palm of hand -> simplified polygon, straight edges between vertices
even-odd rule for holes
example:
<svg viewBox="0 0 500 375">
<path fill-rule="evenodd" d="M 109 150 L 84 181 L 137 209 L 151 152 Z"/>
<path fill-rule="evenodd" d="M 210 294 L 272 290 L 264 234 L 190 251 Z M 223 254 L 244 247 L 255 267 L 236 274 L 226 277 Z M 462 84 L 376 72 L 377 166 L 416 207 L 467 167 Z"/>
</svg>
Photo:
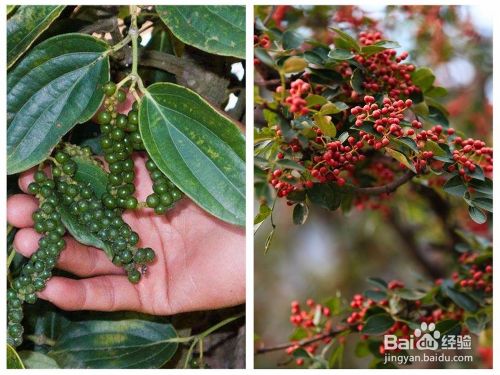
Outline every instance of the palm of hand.
<svg viewBox="0 0 500 375">
<path fill-rule="evenodd" d="M 206 213 L 186 197 L 165 215 L 155 215 L 151 209 L 141 209 L 124 214 L 124 219 L 140 237 L 139 247 L 152 247 L 156 253 L 156 259 L 149 267 L 137 285 L 130 284 L 121 268 L 114 266 L 106 257 L 102 251 L 84 246 L 72 239 L 67 240 L 67 246 L 58 263 L 58 267 L 86 278 L 77 280 L 60 277 L 54 277 L 49 281 L 45 290 L 40 293 L 41 297 L 64 309 L 73 310 L 85 309 L 106 311 L 129 310 L 163 315 L 189 311 L 209 309 L 233 305 L 244 301 L 245 265 L 244 230 L 221 221 Z M 8 203 L 8 220 L 13 225 L 22 228 L 16 235 L 14 246 L 25 256 L 35 251 L 39 236 L 32 228 L 31 214 L 37 205 L 34 198 L 23 194 L 10 197 Z M 150 179 L 144 164 L 144 156 L 135 155 L 136 173 L 136 196 L 141 202 L 152 192 Z M 20 186 L 25 191 L 34 174 L 28 171 L 20 179 Z"/>
</svg>

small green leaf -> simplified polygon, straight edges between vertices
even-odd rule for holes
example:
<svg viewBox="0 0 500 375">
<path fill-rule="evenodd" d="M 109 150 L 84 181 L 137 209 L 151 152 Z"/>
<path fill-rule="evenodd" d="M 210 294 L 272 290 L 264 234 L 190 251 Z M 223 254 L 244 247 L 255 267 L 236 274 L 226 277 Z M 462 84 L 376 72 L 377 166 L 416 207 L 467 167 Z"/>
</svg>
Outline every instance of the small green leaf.
<svg viewBox="0 0 500 375">
<path fill-rule="evenodd" d="M 356 55 L 350 51 L 338 48 L 332 50 L 328 53 L 328 57 L 334 60 L 347 60 L 351 59 Z"/>
<path fill-rule="evenodd" d="M 262 48 L 255 48 L 254 50 L 254 54 L 256 58 L 266 65 L 270 67 L 277 68 L 273 59 L 269 54 L 266 49 Z"/>
<path fill-rule="evenodd" d="M 493 211 L 493 200 L 490 198 L 478 197 L 474 197 L 471 199 L 473 206 L 474 206 L 492 213 Z"/>
<path fill-rule="evenodd" d="M 393 318 L 389 314 L 385 313 L 381 313 L 379 314 L 373 315 L 368 318 L 362 330 L 362 333 L 370 335 L 379 335 L 384 333 L 390 328 L 391 328 L 394 323 Z"/>
<path fill-rule="evenodd" d="M 340 192 L 331 185 L 329 184 L 314 184 L 313 187 L 307 190 L 307 195 L 311 202 L 322 207 L 332 211 L 340 207 L 341 202 L 342 198 Z"/>
<path fill-rule="evenodd" d="M 358 93 L 360 94 L 364 92 L 363 84 L 364 82 L 364 78 L 361 69 L 357 68 L 353 72 L 350 83 L 352 88 Z"/>
<path fill-rule="evenodd" d="M 443 157 L 447 156 L 447 152 L 440 147 L 439 144 L 433 141 L 428 139 L 425 144 L 424 149 L 426 151 L 432 151 L 435 156 L 438 156 Z"/>
<path fill-rule="evenodd" d="M 432 86 L 435 80 L 435 77 L 431 69 L 427 68 L 423 67 L 425 68 L 419 68 L 412 73 L 411 76 L 413 83 L 417 86 L 421 88 L 424 92 Z"/>
<path fill-rule="evenodd" d="M 303 58 L 298 56 L 292 56 L 285 60 L 285 61 L 282 67 L 284 73 L 296 73 L 304 71 L 307 66 L 308 66 L 308 62 Z"/>
<path fill-rule="evenodd" d="M 171 324 L 160 323 L 144 320 L 135 319 L 115 320 L 93 320 L 72 323 L 58 339 L 47 355 L 55 359 L 64 368 L 129 369 L 137 369 L 160 368 L 171 359 L 177 350 L 178 345 L 176 341 L 177 335 Z"/>
<path fill-rule="evenodd" d="M 75 124 L 84 122 L 91 118 L 100 106 L 104 96 L 102 87 L 109 79 L 109 59 L 106 55 L 108 48 L 106 43 L 96 38 L 81 34 L 65 34 L 48 39 L 35 47 L 8 75 L 7 84 L 7 168 L 8 174 L 18 173 L 28 169 L 46 159 L 54 147 Z"/>
<path fill-rule="evenodd" d="M 485 329 L 490 320 L 487 316 L 486 314 L 480 313 L 476 316 L 471 316 L 465 319 L 465 324 L 470 331 L 475 334 L 478 335 Z"/>
<path fill-rule="evenodd" d="M 434 86 L 430 88 L 425 92 L 425 95 L 431 97 L 436 98 L 441 97 L 445 97 L 448 93 L 447 89 L 443 87 L 438 87 Z"/>
<path fill-rule="evenodd" d="M 443 189 L 443 190 L 449 194 L 460 197 L 463 197 L 466 192 L 467 192 L 467 188 L 462 178 L 457 174 L 452 177 L 444 184 Z"/>
<path fill-rule="evenodd" d="M 7 344 L 7 369 L 23 369 L 25 368 L 21 360 L 21 359 L 16 351 L 11 345 Z"/>
<path fill-rule="evenodd" d="M 365 297 L 366 297 L 375 301 L 381 301 L 387 298 L 387 293 L 384 291 L 368 290 L 364 292 Z"/>
<path fill-rule="evenodd" d="M 322 104 L 328 103 L 327 99 L 323 96 L 319 95 L 310 95 L 306 97 L 307 106 L 324 105 Z"/>
<path fill-rule="evenodd" d="M 339 29 L 335 28 L 329 28 L 336 32 L 341 39 L 351 48 L 358 52 L 362 51 L 357 41 L 351 36 L 347 33 Z"/>
<path fill-rule="evenodd" d="M 213 215 L 233 224 L 244 225 L 245 221 L 245 138 L 232 121 L 215 110 L 196 93 L 184 87 L 169 83 L 157 83 L 148 87 L 139 108 L 139 127 L 146 150 L 162 172 L 182 191 L 200 206 Z"/>
<path fill-rule="evenodd" d="M 29 351 L 21 351 L 19 354 L 24 363 L 25 367 L 28 369 L 58 369 L 60 368 L 57 362 L 52 358 L 41 352 Z"/>
<path fill-rule="evenodd" d="M 403 288 L 402 288 L 395 290 L 394 293 L 403 299 L 408 300 L 419 300 L 424 297 L 427 293 L 427 292 L 419 290 L 413 289 Z"/>
<path fill-rule="evenodd" d="M 320 110 L 319 113 L 322 115 L 327 115 L 336 114 L 341 112 L 349 108 L 347 104 L 343 102 L 337 102 L 333 103 L 329 102 L 323 105 Z"/>
<path fill-rule="evenodd" d="M 295 49 L 300 47 L 304 40 L 303 36 L 295 31 L 291 30 L 287 30 L 283 33 L 282 38 L 282 45 L 285 50 Z"/>
<path fill-rule="evenodd" d="M 265 204 L 261 204 L 259 208 L 259 213 L 255 216 L 254 221 L 254 225 L 258 224 L 262 222 L 271 215 L 272 211 L 270 207 L 269 207 Z"/>
<path fill-rule="evenodd" d="M 478 307 L 477 302 L 465 293 L 459 291 L 453 286 L 451 282 L 444 282 L 441 286 L 443 293 L 447 296 L 460 307 L 467 311 L 473 312 L 477 311 Z"/>
<path fill-rule="evenodd" d="M 298 203 L 294 206 L 293 215 L 293 223 L 296 225 L 300 225 L 304 224 L 307 219 L 308 215 L 308 210 L 309 212 L 307 205 L 304 203 Z"/>
<path fill-rule="evenodd" d="M 469 211 L 469 215 L 473 221 L 477 223 L 478 224 L 483 224 L 487 221 L 487 217 L 485 213 L 480 209 L 476 207 L 472 206 L 469 206 L 468 211 Z"/>
<path fill-rule="evenodd" d="M 374 277 L 369 277 L 366 281 L 375 286 L 385 290 L 387 289 L 388 285 L 386 281 L 380 278 Z"/>
<path fill-rule="evenodd" d="M 278 166 L 282 168 L 290 169 L 294 169 L 300 171 L 304 171 L 306 170 L 304 166 L 295 161 L 288 159 L 282 159 L 275 162 L 276 166 Z"/>
<path fill-rule="evenodd" d="M 273 228 L 269 234 L 268 235 L 265 242 L 264 247 L 264 253 L 267 253 L 271 245 L 275 233 L 275 229 L 273 226 Z"/>
<path fill-rule="evenodd" d="M 469 182 L 468 186 L 473 189 L 474 189 L 475 192 L 486 194 L 490 196 L 492 196 L 493 192 L 493 185 L 492 180 L 488 179 L 483 180 L 485 181 L 474 179 L 473 179 Z"/>
<path fill-rule="evenodd" d="M 400 152 L 397 151 L 386 147 L 385 152 L 390 156 L 404 165 L 410 170 L 416 173 L 416 170 L 414 165 L 408 159 L 405 155 Z"/>
<path fill-rule="evenodd" d="M 33 5 L 31 6 L 19 6 L 16 12 L 7 22 L 7 66 L 9 69 L 37 39 L 61 13 L 65 7 L 64 5 L 58 6 Z"/>
<path fill-rule="evenodd" d="M 213 54 L 227 56 L 234 56 L 243 59 L 245 58 L 245 6 L 221 6 L 217 5 L 203 6 L 181 5 L 183 6 L 162 6 L 156 5 L 156 10 L 161 19 L 178 39 L 187 44 Z"/>
<path fill-rule="evenodd" d="M 320 114 L 315 114 L 313 117 L 315 123 L 318 128 L 322 131 L 324 135 L 334 138 L 335 137 L 337 132 L 336 128 L 332 122 L 331 121 L 331 117 L 329 116 L 324 116 Z"/>
</svg>

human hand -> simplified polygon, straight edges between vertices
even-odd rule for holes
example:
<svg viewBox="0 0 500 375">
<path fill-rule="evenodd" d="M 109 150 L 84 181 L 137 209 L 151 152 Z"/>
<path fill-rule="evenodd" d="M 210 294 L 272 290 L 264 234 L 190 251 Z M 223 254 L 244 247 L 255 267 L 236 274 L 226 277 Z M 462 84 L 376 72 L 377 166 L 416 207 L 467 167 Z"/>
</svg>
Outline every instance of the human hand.
<svg viewBox="0 0 500 375">
<path fill-rule="evenodd" d="M 123 218 L 140 237 L 139 247 L 152 247 L 156 253 L 156 258 L 138 284 L 131 284 L 122 268 L 113 265 L 103 251 L 81 244 L 66 234 L 66 248 L 61 254 L 56 267 L 83 278 L 78 280 L 55 276 L 48 281 L 45 289 L 37 294 L 42 298 L 65 310 L 88 310 L 109 311 L 128 310 L 160 315 L 167 315 L 191 311 L 215 309 L 242 303 L 245 298 L 245 230 L 224 222 L 208 214 L 187 198 L 183 198 L 176 206 L 164 215 L 155 215 L 152 209 L 144 208 L 126 212 Z M 14 239 L 14 248 L 23 255 L 28 257 L 37 250 L 40 236 L 33 228 L 32 214 L 39 206 L 35 197 L 25 194 L 15 194 L 7 200 L 7 219 L 10 224 L 20 229 Z M 145 156 L 138 152 L 134 157 L 136 168 L 136 198 L 143 202 L 152 191 L 150 178 L 145 166 Z M 19 186 L 25 193 L 33 177 L 34 169 L 23 173 L 19 179 Z"/>
</svg>

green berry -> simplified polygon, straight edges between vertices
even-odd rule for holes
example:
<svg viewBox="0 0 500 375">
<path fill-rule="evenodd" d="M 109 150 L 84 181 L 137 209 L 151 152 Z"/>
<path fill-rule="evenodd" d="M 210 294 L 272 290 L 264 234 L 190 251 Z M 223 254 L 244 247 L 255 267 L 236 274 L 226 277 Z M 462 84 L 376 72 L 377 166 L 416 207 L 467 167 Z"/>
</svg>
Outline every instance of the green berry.
<svg viewBox="0 0 500 375">
<path fill-rule="evenodd" d="M 28 185 L 28 191 L 29 193 L 34 195 L 35 194 L 38 192 L 40 187 L 39 187 L 38 183 L 34 182 L 33 182 Z"/>
<path fill-rule="evenodd" d="M 65 163 L 69 160 L 70 160 L 70 156 L 66 153 L 62 151 L 58 151 L 55 155 L 55 157 L 56 161 L 60 163 L 60 164 L 64 164 Z"/>
<path fill-rule="evenodd" d="M 154 193 L 147 197 L 146 202 L 147 206 L 151 208 L 154 208 L 158 206 L 160 202 L 160 199 L 158 195 Z"/>
<path fill-rule="evenodd" d="M 137 111 L 130 111 L 128 115 L 128 121 L 130 124 L 137 125 L 138 123 L 138 115 Z"/>
<path fill-rule="evenodd" d="M 167 212 L 167 207 L 163 205 L 159 204 L 161 205 L 158 205 L 158 206 L 154 208 L 154 212 L 159 215 L 165 214 L 166 210 Z"/>
<path fill-rule="evenodd" d="M 107 82 L 103 87 L 104 92 L 107 97 L 110 97 L 114 95 L 116 91 L 116 84 L 113 82 Z"/>
<path fill-rule="evenodd" d="M 126 98 L 126 93 L 124 91 L 120 90 L 118 90 L 115 95 L 116 98 L 119 103 L 124 102 Z"/>
<path fill-rule="evenodd" d="M 136 198 L 134 197 L 128 197 L 124 205 L 126 209 L 135 209 L 137 206 L 138 202 Z"/>
<path fill-rule="evenodd" d="M 47 178 L 46 174 L 43 171 L 39 170 L 36 173 L 35 171 L 34 178 L 35 182 L 41 183 L 45 181 Z"/>
<path fill-rule="evenodd" d="M 139 282 L 141 277 L 141 276 L 140 272 L 135 269 L 133 269 L 128 272 L 128 279 L 130 282 L 135 284 Z"/>
<path fill-rule="evenodd" d="M 109 124 L 112 118 L 112 117 L 111 113 L 107 111 L 103 111 L 98 113 L 97 120 L 100 125 L 105 125 Z"/>
<path fill-rule="evenodd" d="M 127 116 L 122 114 L 118 114 L 116 119 L 115 121 L 116 127 L 123 130 L 127 127 L 128 121 L 128 120 Z"/>
</svg>

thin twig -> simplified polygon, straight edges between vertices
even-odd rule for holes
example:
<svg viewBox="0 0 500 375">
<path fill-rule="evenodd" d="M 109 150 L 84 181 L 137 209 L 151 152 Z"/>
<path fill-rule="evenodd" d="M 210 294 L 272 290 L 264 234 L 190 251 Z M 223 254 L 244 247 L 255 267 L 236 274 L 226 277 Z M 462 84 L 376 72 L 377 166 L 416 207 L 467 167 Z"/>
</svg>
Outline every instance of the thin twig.
<svg viewBox="0 0 500 375">
<path fill-rule="evenodd" d="M 289 342 L 267 347 L 258 348 L 255 352 L 256 355 L 275 351 L 284 350 L 291 346 L 298 345 L 299 347 L 303 347 L 318 341 L 328 338 L 333 338 L 349 329 L 348 328 L 341 330 L 331 330 L 327 332 L 313 338 L 307 339 L 302 340 L 294 342 Z"/>
<path fill-rule="evenodd" d="M 274 6 L 271 6 L 271 10 L 270 11 L 267 15 L 265 19 L 263 20 L 263 24 L 266 25 L 269 23 L 272 18 L 273 15 L 276 9 L 276 6 L 272 5 Z"/>
<path fill-rule="evenodd" d="M 413 172 L 408 170 L 408 171 L 390 183 L 385 185 L 373 187 L 356 188 L 352 191 L 357 194 L 368 195 L 377 195 L 385 193 L 387 194 L 395 191 L 401 186 L 410 181 L 415 175 Z"/>
</svg>

